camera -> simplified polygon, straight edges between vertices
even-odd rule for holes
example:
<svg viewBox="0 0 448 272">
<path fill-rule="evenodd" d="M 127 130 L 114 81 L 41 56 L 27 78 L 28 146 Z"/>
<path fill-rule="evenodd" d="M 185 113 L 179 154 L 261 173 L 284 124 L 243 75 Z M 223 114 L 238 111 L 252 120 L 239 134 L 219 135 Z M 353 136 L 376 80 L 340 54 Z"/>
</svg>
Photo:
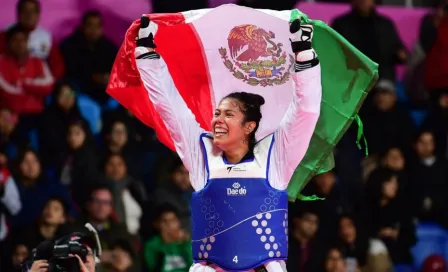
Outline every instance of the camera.
<svg viewBox="0 0 448 272">
<path fill-rule="evenodd" d="M 30 263 L 31 265 L 34 261 L 41 260 L 47 260 L 49 264 L 49 272 L 75 272 L 80 271 L 80 267 L 77 258 L 72 255 L 77 255 L 85 262 L 88 254 L 88 250 L 87 246 L 82 244 L 78 241 L 69 241 L 63 244 L 58 244 L 56 245 L 49 241 L 43 241 L 39 246 L 34 249 Z"/>
<path fill-rule="evenodd" d="M 29 266 L 34 262 L 38 260 L 47 260 L 49 265 L 49 272 L 73 272 L 80 271 L 79 260 L 73 255 L 78 255 L 84 263 L 86 262 L 89 252 L 88 247 L 94 250 L 95 246 L 91 238 L 81 233 L 73 233 L 58 240 L 54 243 L 50 241 L 45 241 L 41 243 L 33 250 Z"/>
<path fill-rule="evenodd" d="M 101 246 L 99 240 L 98 234 L 94 228 L 88 223 L 84 226 L 89 230 L 90 235 L 78 232 L 75 232 L 61 238 L 54 242 L 49 241 L 45 241 L 39 244 L 32 252 L 31 260 L 23 265 L 21 270 L 28 271 L 28 269 L 23 269 L 31 267 L 32 263 L 38 260 L 47 260 L 49 265 L 48 271 L 53 272 L 76 272 L 80 271 L 79 259 L 74 256 L 75 255 L 79 256 L 83 262 L 87 262 L 87 255 L 92 254 L 95 259 L 95 263 L 99 263 L 99 257 L 101 253 Z M 91 251 L 90 254 L 89 247 Z"/>
</svg>

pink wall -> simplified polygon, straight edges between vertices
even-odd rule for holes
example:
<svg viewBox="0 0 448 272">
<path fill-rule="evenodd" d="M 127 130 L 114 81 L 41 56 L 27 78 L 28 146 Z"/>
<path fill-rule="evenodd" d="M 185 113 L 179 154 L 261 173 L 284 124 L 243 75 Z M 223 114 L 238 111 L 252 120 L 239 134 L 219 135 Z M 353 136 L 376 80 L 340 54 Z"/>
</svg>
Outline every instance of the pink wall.
<svg viewBox="0 0 448 272">
<path fill-rule="evenodd" d="M 411 49 L 417 38 L 420 21 L 423 15 L 427 13 L 427 9 L 415 8 L 413 9 L 397 7 L 387 6 L 378 8 L 379 13 L 383 14 L 395 22 L 398 31 L 403 41 L 407 47 Z M 312 19 L 318 19 L 330 24 L 335 17 L 350 10 L 350 5 L 332 4 L 327 4 L 323 3 L 315 4 L 304 3 L 296 6 Z"/>
<path fill-rule="evenodd" d="M 95 9 L 100 11 L 103 15 L 107 35 L 118 43 L 122 42 L 125 33 L 131 22 L 140 16 L 144 13 L 151 13 L 150 1 L 146 0 L 51 0 L 41 0 L 42 10 L 41 25 L 51 31 L 57 40 L 59 40 L 72 32 L 74 28 L 78 25 L 83 12 L 90 9 Z M 4 28 L 16 20 L 15 7 L 17 0 L 1 0 L 0 19 L 0 28 Z"/>
<path fill-rule="evenodd" d="M 103 14 L 106 34 L 118 44 L 122 42 L 125 33 L 131 22 L 137 18 L 143 13 L 151 13 L 150 0 L 104 0 L 45 0 L 40 2 L 42 3 L 42 10 L 41 25 L 47 29 L 51 30 L 57 40 L 59 40 L 72 32 L 79 22 L 83 12 L 90 9 L 97 9 Z M 427 12 L 425 9 L 413 9 L 394 7 L 379 7 L 378 11 L 392 19 L 395 23 L 402 39 L 406 46 L 411 49 L 416 40 L 421 17 Z M 316 4 L 303 3 L 296 6 L 311 18 L 321 20 L 329 24 L 337 16 L 350 10 L 350 5 L 332 4 L 326 4 L 322 3 Z M 15 8 L 16 0 L 1 0 L 0 19 L 0 27 L 5 27 L 15 20 Z M 230 2 L 236 2 L 236 0 L 209 0 L 211 8 Z M 402 71 L 398 72 L 401 76 Z"/>
<path fill-rule="evenodd" d="M 71 32 L 78 23 L 81 15 L 85 10 L 92 9 L 97 9 L 101 11 L 104 16 L 104 21 L 107 33 L 111 38 L 118 42 L 122 41 L 124 34 L 130 23 L 137 18 L 143 13 L 151 13 L 151 8 L 148 0 L 133 0 L 132 3 L 127 0 L 46 0 L 42 2 L 42 12 L 41 25 L 52 31 L 57 39 L 59 39 Z M 379 12 L 391 18 L 396 24 L 399 32 L 407 46 L 412 47 L 417 35 L 419 20 L 426 11 L 423 9 L 412 9 L 392 7 L 380 7 Z M 310 16 L 310 18 L 317 19 L 330 23 L 334 17 L 349 10 L 349 5 L 327 4 L 306 4 L 298 4 L 298 8 Z M 15 20 L 15 8 L 16 0 L 2 0 L 2 7 L 0 10 L 0 27 L 5 27 Z M 214 7 L 229 2 L 234 2 L 237 0 L 210 0 L 210 6 Z"/>
</svg>

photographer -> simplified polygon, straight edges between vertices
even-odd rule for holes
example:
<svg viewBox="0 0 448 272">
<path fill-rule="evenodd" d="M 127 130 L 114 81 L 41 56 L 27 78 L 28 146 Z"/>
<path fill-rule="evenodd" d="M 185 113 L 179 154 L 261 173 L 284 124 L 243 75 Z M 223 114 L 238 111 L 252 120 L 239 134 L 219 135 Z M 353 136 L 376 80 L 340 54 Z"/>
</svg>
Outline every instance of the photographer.
<svg viewBox="0 0 448 272">
<path fill-rule="evenodd" d="M 49 271 L 49 264 L 47 260 L 38 260 L 34 262 L 33 263 L 29 271 L 30 272 L 45 272 Z M 83 262 L 81 258 L 77 255 L 74 255 L 78 260 L 81 272 L 95 272 L 95 264 L 91 265 L 88 264 Z M 93 254 L 91 254 L 91 259 L 93 259 Z"/>
<path fill-rule="evenodd" d="M 94 239 L 88 235 L 85 235 L 81 233 L 73 233 L 56 241 L 54 244 L 48 241 L 42 242 L 33 252 L 32 262 L 28 267 L 30 268 L 22 271 L 35 272 L 54 272 L 58 271 L 65 272 L 95 272 L 97 249 Z"/>
</svg>

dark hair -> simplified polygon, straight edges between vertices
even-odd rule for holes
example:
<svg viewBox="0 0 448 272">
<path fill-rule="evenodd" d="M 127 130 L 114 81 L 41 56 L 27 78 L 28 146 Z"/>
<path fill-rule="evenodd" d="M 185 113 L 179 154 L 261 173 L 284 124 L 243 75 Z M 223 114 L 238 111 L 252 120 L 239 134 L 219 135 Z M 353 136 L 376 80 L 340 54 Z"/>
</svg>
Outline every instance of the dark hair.
<svg viewBox="0 0 448 272">
<path fill-rule="evenodd" d="M 369 245 L 369 237 L 366 231 L 365 227 L 360 219 L 351 213 L 344 213 L 339 217 L 338 224 L 338 229 L 340 229 L 340 224 L 343 219 L 349 219 L 352 223 L 356 231 L 356 237 L 354 243 L 355 249 L 355 256 L 360 266 L 364 266 L 367 261 L 367 256 Z M 346 248 L 345 244 L 340 237 L 339 240 L 338 245 L 343 255 L 347 256 Z"/>
<path fill-rule="evenodd" d="M 95 139 L 89 125 L 86 120 L 82 119 L 73 119 L 69 124 L 67 127 L 66 135 L 70 134 L 70 129 L 75 126 L 79 127 L 83 130 L 85 134 L 85 139 L 82 148 L 87 147 L 94 147 L 95 145 Z"/>
<path fill-rule="evenodd" d="M 105 169 L 110 160 L 114 157 L 118 157 L 122 160 L 126 167 L 127 167 L 127 163 L 125 158 L 122 153 L 110 153 L 105 156 L 103 161 L 102 162 L 101 167 L 102 165 L 102 169 Z"/>
<path fill-rule="evenodd" d="M 9 28 L 6 32 L 5 38 L 6 42 L 8 42 L 17 34 L 22 33 L 28 36 L 28 31 L 23 27 L 17 24 L 15 24 L 15 25 Z"/>
<path fill-rule="evenodd" d="M 20 167 L 20 166 L 24 160 L 26 155 L 29 153 L 31 153 L 36 157 L 38 161 L 41 166 L 41 171 L 40 176 L 37 178 L 38 182 L 41 178 L 43 173 L 42 161 L 37 151 L 30 147 L 25 147 L 25 148 L 20 150 L 18 157 L 17 156 L 15 167 L 16 171 L 15 175 L 16 175 L 19 177 L 23 177 L 22 174 Z"/>
<path fill-rule="evenodd" d="M 123 239 L 119 239 L 117 240 L 112 242 L 112 243 L 109 247 L 112 249 L 120 248 L 121 249 L 128 253 L 132 259 L 133 258 L 136 257 L 136 254 L 131 244 L 128 240 Z"/>
<path fill-rule="evenodd" d="M 82 19 L 82 25 L 85 25 L 88 19 L 92 18 L 97 17 L 101 19 L 101 15 L 99 11 L 93 10 L 89 11 L 88 11 L 83 14 Z"/>
<path fill-rule="evenodd" d="M 400 146 L 396 145 L 392 145 L 388 147 L 380 150 L 379 153 L 380 160 L 382 160 L 386 158 L 386 157 L 392 149 L 397 149 L 404 157 L 404 152 L 402 148 Z"/>
<path fill-rule="evenodd" d="M 166 214 L 167 213 L 174 213 L 179 219 L 179 215 L 177 209 L 173 206 L 169 204 L 162 204 L 158 206 L 157 206 L 155 211 L 154 218 L 156 221 L 161 219 L 162 215 Z"/>
<path fill-rule="evenodd" d="M 374 171 L 369 177 L 366 184 L 365 189 L 368 202 L 372 204 L 377 205 L 382 197 L 382 189 L 384 184 L 392 180 L 392 178 L 397 176 L 396 172 L 392 170 L 387 168 L 381 167 Z"/>
<path fill-rule="evenodd" d="M 90 187 L 89 201 L 92 201 L 94 198 L 94 194 L 99 191 L 104 190 L 108 190 L 113 197 L 113 192 L 111 186 L 107 183 L 103 177 L 98 176 L 98 177 L 96 178 L 101 180 L 96 184 Z"/>
<path fill-rule="evenodd" d="M 415 137 L 414 141 L 416 142 L 414 143 L 417 143 L 423 135 L 424 134 L 428 133 L 429 134 L 432 136 L 433 140 L 435 139 L 435 136 L 433 131 L 426 129 L 422 129 L 420 130 L 419 130 Z"/>
<path fill-rule="evenodd" d="M 260 121 L 262 117 L 261 107 L 265 102 L 264 98 L 258 94 L 254 94 L 245 92 L 234 92 L 224 97 L 221 101 L 225 99 L 231 98 L 236 100 L 240 102 L 240 109 L 244 115 L 243 123 L 248 122 L 255 121 L 256 125 L 254 129 L 249 136 L 249 149 L 252 151 L 256 143 L 255 134 L 259 126 Z"/>
<path fill-rule="evenodd" d="M 52 197 L 48 198 L 44 205 L 45 208 L 50 202 L 55 201 L 59 202 L 61 205 L 63 209 L 63 212 L 64 216 L 67 216 L 69 212 L 69 208 L 67 203 L 61 198 L 57 196 L 50 196 Z"/>
<path fill-rule="evenodd" d="M 36 0 L 19 0 L 16 6 L 16 11 L 18 15 L 22 10 L 25 4 L 30 3 L 35 4 L 38 12 L 40 13 L 41 9 L 40 2 Z"/>
</svg>

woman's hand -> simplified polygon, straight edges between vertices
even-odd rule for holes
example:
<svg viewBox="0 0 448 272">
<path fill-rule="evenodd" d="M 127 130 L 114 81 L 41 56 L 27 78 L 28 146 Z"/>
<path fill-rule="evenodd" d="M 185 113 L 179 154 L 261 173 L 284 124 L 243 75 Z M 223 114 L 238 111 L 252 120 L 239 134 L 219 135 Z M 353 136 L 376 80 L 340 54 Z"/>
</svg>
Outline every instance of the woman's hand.
<svg viewBox="0 0 448 272">
<path fill-rule="evenodd" d="M 137 47 L 141 46 L 146 47 L 149 51 L 150 52 L 154 52 L 154 49 L 157 47 L 154 42 L 154 38 L 157 32 L 158 28 L 157 24 L 151 21 L 150 20 L 148 16 L 144 15 L 141 17 L 140 24 L 140 28 L 138 34 L 137 43 Z"/>
<path fill-rule="evenodd" d="M 90 272 L 88 268 L 86 266 L 82 260 L 78 255 L 74 255 L 78 260 L 78 262 L 80 267 L 80 271 L 83 272 Z"/>
<path fill-rule="evenodd" d="M 29 271 L 30 272 L 48 272 L 49 270 L 49 265 L 47 260 L 36 260 L 38 261 L 34 261 Z"/>
</svg>

